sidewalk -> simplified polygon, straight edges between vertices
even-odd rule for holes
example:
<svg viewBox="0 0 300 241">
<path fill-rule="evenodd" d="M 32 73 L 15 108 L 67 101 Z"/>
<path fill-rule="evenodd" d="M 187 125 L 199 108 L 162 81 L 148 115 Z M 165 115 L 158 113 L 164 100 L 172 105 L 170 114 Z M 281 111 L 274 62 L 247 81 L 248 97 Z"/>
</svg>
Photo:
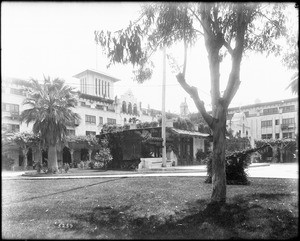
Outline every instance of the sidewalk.
<svg viewBox="0 0 300 241">
<path fill-rule="evenodd" d="M 207 176 L 206 165 L 199 165 L 195 166 L 182 166 L 170 167 L 133 171 L 120 171 L 110 170 L 106 171 L 96 170 L 85 170 L 71 169 L 71 172 L 67 173 L 57 174 L 52 175 L 52 174 L 47 175 L 43 174 L 37 174 L 35 170 L 29 171 L 2 171 L 2 178 L 7 179 L 68 179 L 91 178 L 107 177 L 105 178 L 120 177 L 118 178 L 128 177 L 139 177 L 162 176 Z M 249 168 L 265 166 L 270 166 L 270 163 L 251 163 Z"/>
</svg>

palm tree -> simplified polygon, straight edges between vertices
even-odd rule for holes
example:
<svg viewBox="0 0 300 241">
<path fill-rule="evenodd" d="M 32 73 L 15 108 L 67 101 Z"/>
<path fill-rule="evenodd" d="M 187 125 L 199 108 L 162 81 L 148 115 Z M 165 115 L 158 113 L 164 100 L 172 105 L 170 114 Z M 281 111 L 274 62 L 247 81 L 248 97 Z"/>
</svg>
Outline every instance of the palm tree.
<svg viewBox="0 0 300 241">
<path fill-rule="evenodd" d="M 21 114 L 21 122 L 29 123 L 33 122 L 33 132 L 40 135 L 40 137 L 48 148 L 48 168 L 50 172 L 54 173 L 58 171 L 57 154 L 57 148 L 61 147 L 66 135 L 67 130 L 66 126 L 71 126 L 75 124 L 75 120 L 79 121 L 81 117 L 70 109 L 74 108 L 77 102 L 76 93 L 72 87 L 65 85 L 63 80 L 57 78 L 51 81 L 50 77 L 46 78 L 44 76 L 44 83 L 40 84 L 37 80 L 31 78 L 31 87 L 27 89 L 28 95 L 23 104 L 27 104 L 31 108 L 24 110 Z"/>
<path fill-rule="evenodd" d="M 298 82 L 299 80 L 298 75 L 298 71 L 296 71 L 291 78 L 290 83 L 287 87 L 286 89 L 289 89 L 290 88 L 293 94 L 298 94 Z"/>
</svg>

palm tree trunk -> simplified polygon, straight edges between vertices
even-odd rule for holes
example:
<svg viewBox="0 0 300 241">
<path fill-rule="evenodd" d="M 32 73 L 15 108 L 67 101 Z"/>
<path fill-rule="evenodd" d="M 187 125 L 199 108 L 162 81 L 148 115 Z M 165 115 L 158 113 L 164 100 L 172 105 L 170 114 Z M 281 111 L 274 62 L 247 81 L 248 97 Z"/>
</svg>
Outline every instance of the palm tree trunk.
<svg viewBox="0 0 300 241">
<path fill-rule="evenodd" d="M 51 145 L 50 147 L 49 145 L 48 152 L 48 168 L 50 173 L 56 173 L 58 171 L 57 154 L 56 146 L 55 145 Z"/>
</svg>

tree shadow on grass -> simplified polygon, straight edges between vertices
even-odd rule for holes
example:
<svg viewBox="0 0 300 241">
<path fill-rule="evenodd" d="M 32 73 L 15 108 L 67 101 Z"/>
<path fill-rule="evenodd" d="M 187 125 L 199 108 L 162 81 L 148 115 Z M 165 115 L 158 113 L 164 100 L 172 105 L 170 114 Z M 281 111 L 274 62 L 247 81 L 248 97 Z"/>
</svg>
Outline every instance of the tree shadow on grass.
<svg viewBox="0 0 300 241">
<path fill-rule="evenodd" d="M 297 236 L 298 232 L 298 219 L 292 213 L 287 210 L 281 209 L 270 209 L 257 204 L 249 204 L 250 201 L 259 198 L 265 198 L 275 200 L 289 196 L 289 194 L 254 194 L 245 196 L 241 195 L 236 197 L 232 201 L 221 206 L 208 203 L 208 200 L 199 200 L 187 203 L 187 208 L 182 210 L 174 215 L 164 216 L 158 214 L 150 216 L 133 216 L 133 206 L 123 206 L 116 208 L 107 206 L 94 208 L 90 213 L 72 215 L 80 223 L 88 223 L 88 227 L 87 231 L 91 237 L 131 239 L 212 239 L 263 238 L 289 238 Z"/>
</svg>

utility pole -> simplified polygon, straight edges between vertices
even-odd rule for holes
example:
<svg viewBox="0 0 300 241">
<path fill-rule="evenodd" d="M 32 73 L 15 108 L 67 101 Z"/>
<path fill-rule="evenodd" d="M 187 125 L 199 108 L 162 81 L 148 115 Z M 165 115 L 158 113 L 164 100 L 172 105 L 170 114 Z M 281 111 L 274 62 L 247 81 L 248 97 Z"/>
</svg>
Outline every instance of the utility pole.
<svg viewBox="0 0 300 241">
<path fill-rule="evenodd" d="M 166 76 L 166 48 L 164 45 L 163 52 L 163 77 L 162 94 L 162 136 L 163 140 L 162 145 L 163 145 L 162 152 L 162 167 L 166 167 L 166 124 L 165 107 L 165 94 Z"/>
</svg>

